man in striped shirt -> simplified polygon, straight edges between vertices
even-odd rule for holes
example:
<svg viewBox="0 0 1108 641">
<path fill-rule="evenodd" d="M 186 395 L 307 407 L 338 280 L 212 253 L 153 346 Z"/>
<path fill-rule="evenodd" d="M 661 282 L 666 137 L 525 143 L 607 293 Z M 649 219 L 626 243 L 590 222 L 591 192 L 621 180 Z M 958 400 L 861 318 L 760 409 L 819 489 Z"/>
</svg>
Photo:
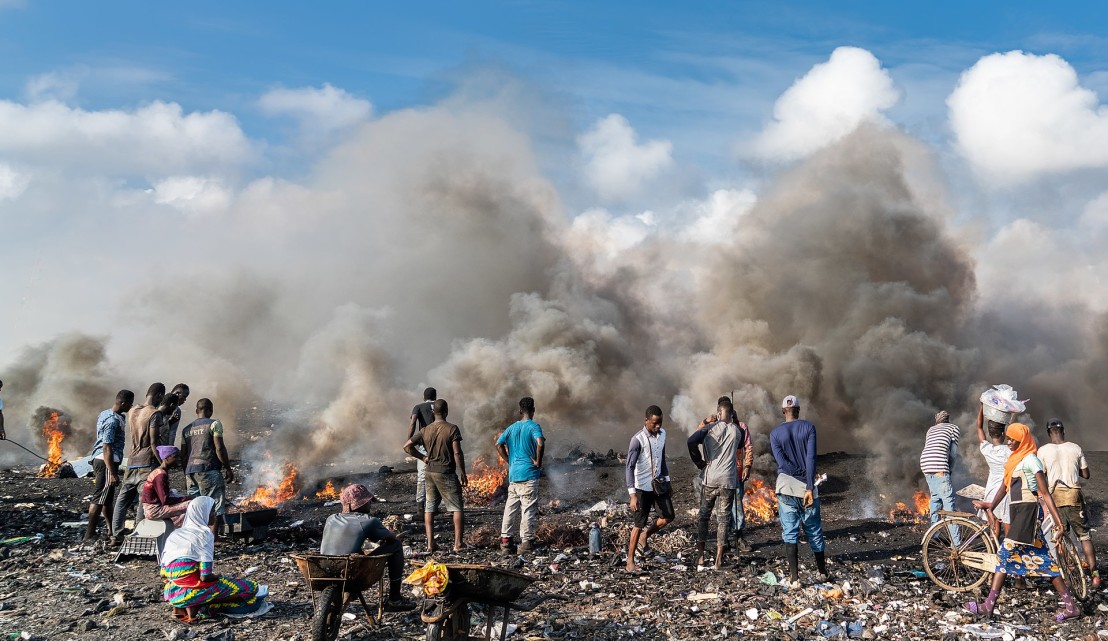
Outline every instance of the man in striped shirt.
<svg viewBox="0 0 1108 641">
<path fill-rule="evenodd" d="M 926 434 L 924 447 L 920 456 L 920 467 L 925 476 L 930 492 L 930 518 L 932 525 L 940 520 L 939 509 L 954 511 L 954 498 L 951 480 L 951 469 L 958 450 L 959 427 L 949 422 L 950 416 L 948 411 L 942 410 L 935 415 L 935 424 L 929 428 Z M 960 544 L 956 530 L 952 528 L 955 545 Z"/>
</svg>

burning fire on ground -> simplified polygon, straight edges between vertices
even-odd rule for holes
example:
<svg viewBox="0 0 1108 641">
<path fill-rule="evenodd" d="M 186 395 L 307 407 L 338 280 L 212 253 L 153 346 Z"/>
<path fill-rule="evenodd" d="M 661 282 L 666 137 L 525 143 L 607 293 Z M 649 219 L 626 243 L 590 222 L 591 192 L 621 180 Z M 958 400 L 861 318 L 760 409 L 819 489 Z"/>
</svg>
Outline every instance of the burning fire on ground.
<svg viewBox="0 0 1108 641">
<path fill-rule="evenodd" d="M 258 486 L 254 493 L 241 501 L 242 504 L 253 505 L 270 508 L 276 507 L 282 503 L 296 497 L 300 490 L 299 472 L 291 463 L 285 462 L 282 467 L 282 479 L 274 485 L 266 485 Z"/>
<path fill-rule="evenodd" d="M 42 430 L 47 445 L 48 461 L 41 466 L 38 473 L 38 477 L 51 478 L 58 476 L 66 462 L 62 455 L 61 445 L 64 438 L 61 422 L 65 420 L 59 416 L 58 411 L 49 411 L 44 420 Z"/>
<path fill-rule="evenodd" d="M 890 511 L 888 517 L 889 522 L 898 524 L 921 523 L 929 521 L 930 511 L 930 497 L 927 492 L 921 490 L 917 490 L 913 498 L 911 507 L 905 502 L 897 502 L 894 507 Z"/>
<path fill-rule="evenodd" d="M 466 504 L 489 505 L 502 496 L 507 485 L 507 468 L 501 463 L 494 467 L 488 465 L 483 456 L 475 461 L 468 476 L 468 487 L 463 488 L 463 497 Z"/>
<path fill-rule="evenodd" d="M 340 497 L 340 491 L 336 488 L 331 480 L 328 480 L 323 488 L 315 494 L 315 498 L 325 501 L 329 501 L 338 500 Z"/>
<path fill-rule="evenodd" d="M 752 524 L 762 524 L 774 521 L 777 514 L 777 499 L 774 489 L 759 479 L 750 479 L 745 486 L 744 512 L 746 521 Z"/>
</svg>

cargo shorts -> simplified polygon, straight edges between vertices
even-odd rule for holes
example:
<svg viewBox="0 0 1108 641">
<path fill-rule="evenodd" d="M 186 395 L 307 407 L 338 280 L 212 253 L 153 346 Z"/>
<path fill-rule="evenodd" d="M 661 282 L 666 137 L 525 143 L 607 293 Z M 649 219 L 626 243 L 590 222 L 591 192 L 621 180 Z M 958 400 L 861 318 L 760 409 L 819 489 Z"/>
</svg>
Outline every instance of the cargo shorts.
<svg viewBox="0 0 1108 641">
<path fill-rule="evenodd" d="M 463 512 L 462 492 L 460 482 L 456 474 L 452 473 L 438 473 L 427 471 L 426 476 L 426 499 L 425 512 L 433 514 L 439 512 L 440 503 L 442 512 Z"/>
</svg>

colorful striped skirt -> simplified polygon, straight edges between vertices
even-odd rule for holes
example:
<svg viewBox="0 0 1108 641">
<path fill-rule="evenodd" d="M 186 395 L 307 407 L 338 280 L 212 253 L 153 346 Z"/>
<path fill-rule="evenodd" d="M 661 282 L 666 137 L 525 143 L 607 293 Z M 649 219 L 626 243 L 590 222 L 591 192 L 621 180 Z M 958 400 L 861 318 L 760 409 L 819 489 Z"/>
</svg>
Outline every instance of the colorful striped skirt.
<svg viewBox="0 0 1108 641">
<path fill-rule="evenodd" d="M 265 597 L 258 597 L 259 585 L 251 580 L 222 577 L 210 582 L 199 582 L 199 569 L 194 569 L 190 572 L 188 568 L 199 568 L 195 561 L 177 560 L 163 567 L 162 574 L 168 578 L 163 590 L 163 599 L 175 607 L 181 608 L 202 606 L 215 613 L 226 614 L 247 614 L 255 611 L 262 607 Z"/>
</svg>

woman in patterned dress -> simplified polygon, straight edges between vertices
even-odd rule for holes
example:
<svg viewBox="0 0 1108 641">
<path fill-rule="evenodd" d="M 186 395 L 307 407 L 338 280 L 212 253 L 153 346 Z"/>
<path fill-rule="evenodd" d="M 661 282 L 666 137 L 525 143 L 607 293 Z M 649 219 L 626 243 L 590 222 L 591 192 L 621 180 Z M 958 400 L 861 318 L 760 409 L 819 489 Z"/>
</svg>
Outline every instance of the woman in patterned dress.
<svg viewBox="0 0 1108 641">
<path fill-rule="evenodd" d="M 161 574 L 166 580 L 162 597 L 174 607 L 174 615 L 182 621 L 191 622 L 206 618 L 215 613 L 234 616 L 256 614 L 271 607 L 265 600 L 268 589 L 252 581 L 219 576 L 213 573 L 214 551 L 214 536 L 210 528 L 213 521 L 212 508 L 215 502 L 211 497 L 201 496 L 193 499 L 189 504 L 182 527 L 173 531 L 167 539 L 161 557 Z"/>
<path fill-rule="evenodd" d="M 1024 577 L 1049 577 L 1064 606 L 1054 617 L 1058 622 L 1079 616 L 1081 611 L 1060 575 L 1060 570 L 1045 543 L 1038 541 L 1040 502 L 1053 518 L 1056 525 L 1054 539 L 1057 544 L 1064 534 L 1064 525 L 1049 492 L 1039 490 L 1048 488 L 1043 465 L 1037 456 L 1037 446 L 1029 428 L 1022 423 L 1013 423 L 1005 429 L 1007 445 L 1012 452 L 1005 466 L 1004 483 L 991 500 L 973 501 L 976 507 L 991 511 L 996 508 L 1007 494 L 1009 501 L 1009 527 L 998 552 L 998 560 L 989 595 L 983 603 L 969 602 L 964 605 L 971 613 L 991 616 L 1007 576 Z"/>
</svg>

